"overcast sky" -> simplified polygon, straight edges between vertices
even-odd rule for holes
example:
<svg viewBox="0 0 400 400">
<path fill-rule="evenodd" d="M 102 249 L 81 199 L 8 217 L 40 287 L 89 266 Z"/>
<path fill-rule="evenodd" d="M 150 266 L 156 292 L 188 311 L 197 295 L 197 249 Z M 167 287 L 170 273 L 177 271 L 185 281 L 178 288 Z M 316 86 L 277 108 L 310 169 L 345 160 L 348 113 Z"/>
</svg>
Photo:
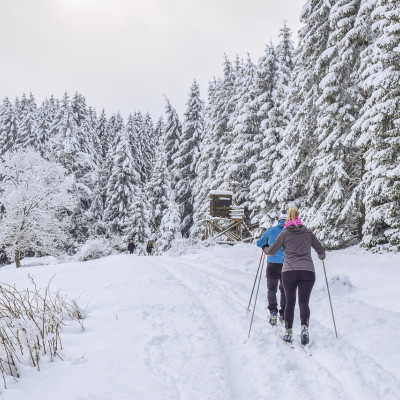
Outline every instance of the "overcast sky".
<svg viewBox="0 0 400 400">
<path fill-rule="evenodd" d="M 246 59 L 248 51 L 255 62 L 263 54 L 266 43 L 272 40 L 277 45 L 279 30 L 286 19 L 293 32 L 296 45 L 300 12 L 305 1 L 301 0 L 0 0 L 0 100 L 7 96 L 11 99 L 32 91 L 38 103 L 52 94 L 60 99 L 66 90 L 71 94 L 78 90 L 86 97 L 88 105 L 93 106 L 99 111 L 104 107 L 109 115 L 119 110 L 125 118 L 131 111 L 149 111 L 155 119 L 164 112 L 164 94 L 181 115 L 185 110 L 189 90 L 194 78 L 199 82 L 202 98 L 206 99 L 208 82 L 214 76 L 221 77 L 224 52 L 233 60 L 237 54 Z"/>
</svg>

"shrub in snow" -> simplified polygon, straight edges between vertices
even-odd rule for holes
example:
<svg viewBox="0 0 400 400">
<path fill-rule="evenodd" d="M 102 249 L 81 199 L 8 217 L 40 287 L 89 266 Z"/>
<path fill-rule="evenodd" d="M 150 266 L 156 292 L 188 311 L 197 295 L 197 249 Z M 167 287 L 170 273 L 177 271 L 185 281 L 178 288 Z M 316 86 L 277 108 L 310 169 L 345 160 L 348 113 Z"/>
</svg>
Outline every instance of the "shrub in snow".
<svg viewBox="0 0 400 400">
<path fill-rule="evenodd" d="M 87 241 L 81 247 L 78 252 L 73 258 L 74 260 L 79 261 L 85 261 L 100 258 L 109 255 L 113 253 L 113 248 L 110 242 L 103 238 L 97 238 L 95 239 L 91 239 Z"/>
<path fill-rule="evenodd" d="M 197 239 L 176 239 L 171 241 L 170 246 L 171 246 L 169 250 L 167 250 L 165 254 L 176 256 L 187 254 L 192 254 L 196 253 L 200 249 L 205 249 L 207 244 L 207 243 Z"/>
<path fill-rule="evenodd" d="M 33 266 L 52 265 L 57 264 L 58 262 L 57 258 L 52 256 L 47 256 L 45 257 L 28 257 L 21 260 L 21 265 L 25 266 Z"/>
<path fill-rule="evenodd" d="M 331 293 L 333 294 L 337 294 L 337 295 L 349 293 L 353 288 L 354 287 L 348 276 L 336 274 L 331 276 L 328 280 L 329 288 Z M 326 283 L 323 287 L 323 290 L 326 290 Z"/>
<path fill-rule="evenodd" d="M 32 366 L 40 370 L 40 363 L 43 358 L 53 361 L 57 356 L 61 358 L 59 353 L 62 349 L 62 343 L 61 338 L 62 328 L 67 320 L 76 320 L 83 327 L 84 311 L 80 309 L 75 300 L 69 299 L 58 292 L 53 295 L 49 289 L 50 282 L 44 290 L 38 289 L 33 279 L 30 276 L 32 287 L 20 290 L 13 286 L 0 284 L 0 338 L 0 371 L 5 389 L 7 385 L 8 377 L 19 378 L 19 371 L 22 366 Z"/>
</svg>

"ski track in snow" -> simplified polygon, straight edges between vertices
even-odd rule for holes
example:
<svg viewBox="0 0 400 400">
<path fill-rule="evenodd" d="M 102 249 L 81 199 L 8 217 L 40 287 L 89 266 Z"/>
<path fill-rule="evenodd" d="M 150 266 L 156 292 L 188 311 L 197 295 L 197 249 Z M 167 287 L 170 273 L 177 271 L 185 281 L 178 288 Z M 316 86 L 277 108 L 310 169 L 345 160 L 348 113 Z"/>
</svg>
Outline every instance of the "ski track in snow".
<svg viewBox="0 0 400 400">
<path fill-rule="evenodd" d="M 44 266 L 10 271 L 9 283 L 33 272 L 42 287 L 55 272 L 63 287 L 78 295 L 87 287 L 83 300 L 89 302 L 88 315 L 83 334 L 76 326 L 65 327 L 64 338 L 65 350 L 62 355 L 65 361 L 43 366 L 41 373 L 32 372 L 29 366 L 23 368 L 21 381 L 2 393 L 4 400 L 68 400 L 262 400 L 266 399 L 383 400 L 400 400 L 400 343 L 395 339 L 400 327 L 400 313 L 374 306 L 352 295 L 357 289 L 330 288 L 340 339 L 335 338 L 329 303 L 321 270 L 317 268 L 317 281 L 311 297 L 311 314 L 310 329 L 312 357 L 306 355 L 297 343 L 291 348 L 282 342 L 283 326 L 271 327 L 268 323 L 265 272 L 264 268 L 250 340 L 246 341 L 251 318 L 247 308 L 259 260 L 258 250 L 252 246 L 240 245 L 232 247 L 213 248 L 178 257 L 131 257 L 123 255 L 86 263 L 61 264 L 52 268 Z M 294 332 L 299 328 L 298 306 L 296 308 Z"/>
<path fill-rule="evenodd" d="M 362 399 L 399 399 L 400 388 L 398 378 L 377 362 L 369 353 L 368 348 L 362 351 L 344 339 L 333 338 L 334 332 L 313 320 L 314 345 L 312 346 L 313 358 L 308 356 L 300 349 L 291 349 L 282 345 L 280 336 L 283 332 L 282 328 L 271 328 L 263 317 L 256 316 L 263 312 L 261 304 L 266 295 L 264 290 L 260 290 L 253 330 L 249 343 L 243 345 L 243 338 L 247 337 L 247 330 L 250 320 L 245 311 L 252 286 L 242 285 L 248 278 L 248 274 L 226 267 L 225 263 L 195 263 L 176 261 L 175 266 L 165 266 L 169 271 L 194 292 L 208 312 L 226 346 L 232 346 L 227 356 L 231 366 L 232 385 L 234 389 L 235 399 L 261 399 L 267 392 L 271 397 L 284 398 L 296 398 L 319 399 L 322 391 L 325 399 L 359 399 L 362 392 Z M 363 330 L 369 331 L 370 305 L 363 305 L 348 299 L 345 308 L 351 311 L 350 320 L 357 325 L 353 313 L 366 316 L 364 324 L 358 325 L 362 335 Z M 256 377 L 254 371 L 265 371 L 264 382 L 252 383 Z M 392 343 L 387 346 L 394 351 L 398 350 L 398 343 Z M 371 310 L 379 316 L 384 310 Z M 355 309 L 355 303 L 361 310 Z M 398 322 L 400 315 L 395 315 Z M 279 331 L 274 334 L 271 330 Z"/>
</svg>

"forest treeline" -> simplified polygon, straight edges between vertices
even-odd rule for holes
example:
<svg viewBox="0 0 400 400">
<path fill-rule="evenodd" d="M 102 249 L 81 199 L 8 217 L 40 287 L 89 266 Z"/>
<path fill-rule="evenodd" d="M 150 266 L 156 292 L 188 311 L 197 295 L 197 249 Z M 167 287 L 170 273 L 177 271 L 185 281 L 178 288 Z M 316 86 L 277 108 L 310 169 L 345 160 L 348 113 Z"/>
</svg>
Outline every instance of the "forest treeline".
<svg viewBox="0 0 400 400">
<path fill-rule="evenodd" d="M 37 107 L 33 95 L 19 97 L 12 102 L 6 97 L 0 107 L 0 151 L 2 156 L 27 148 L 34 148 L 44 159 L 61 164 L 72 178 L 76 206 L 70 213 L 70 240 L 66 246 L 71 251 L 90 238 L 119 236 L 125 242 L 129 237 L 139 244 L 151 239 L 157 243 L 159 251 L 167 249 L 172 239 L 181 237 L 203 239 L 210 190 L 219 189 L 233 191 L 235 204 L 242 206 L 256 236 L 264 227 L 275 222 L 281 207 L 295 205 L 300 209 L 303 221 L 328 248 L 341 248 L 359 242 L 367 248 L 399 251 L 400 247 L 400 4 L 398 0 L 308 0 L 300 17 L 304 27 L 298 32 L 299 44 L 294 47 L 290 28 L 285 24 L 281 30 L 279 44 L 266 44 L 265 53 L 255 62 L 250 58 L 224 59 L 222 76 L 210 80 L 206 103 L 202 99 L 197 81 L 190 89 L 185 113 L 181 119 L 167 98 L 164 115 L 155 123 L 148 113 L 134 112 L 125 120 L 118 114 L 108 117 L 104 110 L 99 114 L 86 104 L 85 97 L 77 92 L 71 99 L 67 94 L 60 100 L 50 97 Z"/>
</svg>

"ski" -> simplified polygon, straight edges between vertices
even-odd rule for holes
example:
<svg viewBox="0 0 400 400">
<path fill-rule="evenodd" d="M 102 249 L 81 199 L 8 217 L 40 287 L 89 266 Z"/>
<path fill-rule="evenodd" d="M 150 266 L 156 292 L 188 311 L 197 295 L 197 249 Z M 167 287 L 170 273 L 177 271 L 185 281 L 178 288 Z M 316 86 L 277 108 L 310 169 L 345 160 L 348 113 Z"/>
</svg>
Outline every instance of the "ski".
<svg viewBox="0 0 400 400">
<path fill-rule="evenodd" d="M 300 336 L 297 336 L 296 339 L 297 342 L 302 349 L 305 353 L 308 356 L 312 356 L 312 351 L 311 353 L 310 345 L 304 345 L 301 343 Z"/>
</svg>

